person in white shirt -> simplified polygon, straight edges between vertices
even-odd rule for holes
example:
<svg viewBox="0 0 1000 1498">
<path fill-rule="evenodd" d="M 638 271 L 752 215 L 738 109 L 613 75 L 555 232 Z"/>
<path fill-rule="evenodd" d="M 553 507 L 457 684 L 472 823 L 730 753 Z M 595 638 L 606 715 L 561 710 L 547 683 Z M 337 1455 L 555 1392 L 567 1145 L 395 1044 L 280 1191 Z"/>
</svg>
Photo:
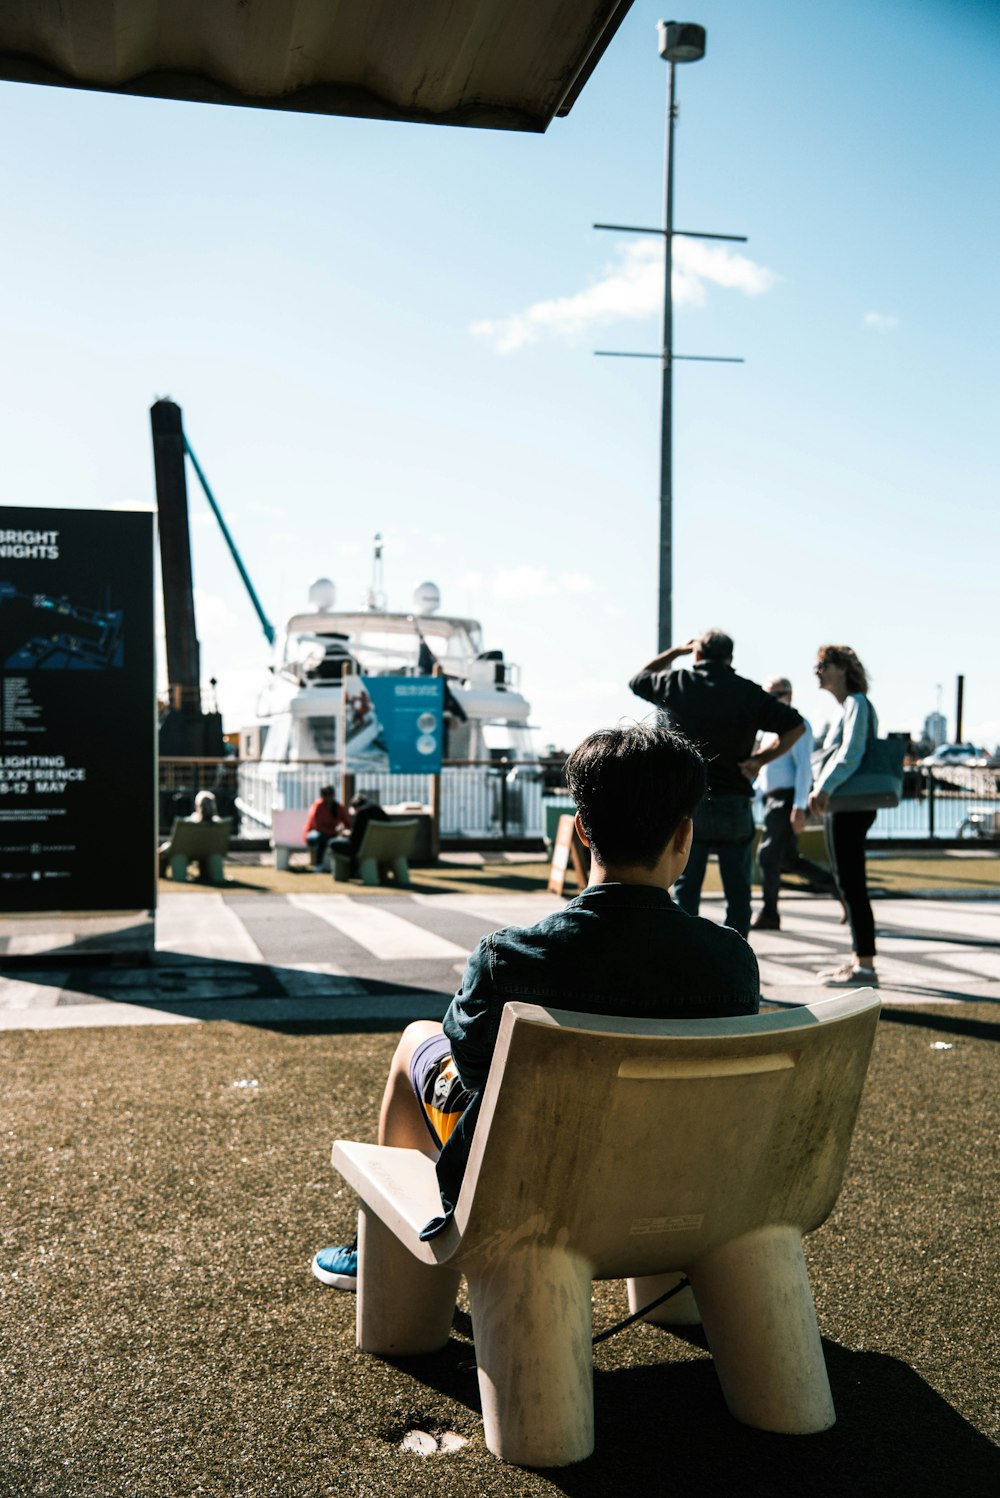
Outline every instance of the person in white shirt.
<svg viewBox="0 0 1000 1498">
<path fill-rule="evenodd" d="M 811 758 L 813 735 L 807 723 L 803 734 L 786 753 L 764 765 L 756 783 L 764 798 L 762 834 L 757 858 L 760 865 L 763 905 L 751 925 L 754 930 L 780 930 L 778 903 L 780 880 L 783 872 L 793 872 L 805 878 L 813 891 L 832 894 L 834 887 L 833 878 L 826 869 L 801 855 L 798 848 L 798 836 L 804 828 L 812 783 Z M 776 676 L 765 683 L 765 691 L 787 705 L 792 705 L 792 685 L 786 677 Z"/>
</svg>

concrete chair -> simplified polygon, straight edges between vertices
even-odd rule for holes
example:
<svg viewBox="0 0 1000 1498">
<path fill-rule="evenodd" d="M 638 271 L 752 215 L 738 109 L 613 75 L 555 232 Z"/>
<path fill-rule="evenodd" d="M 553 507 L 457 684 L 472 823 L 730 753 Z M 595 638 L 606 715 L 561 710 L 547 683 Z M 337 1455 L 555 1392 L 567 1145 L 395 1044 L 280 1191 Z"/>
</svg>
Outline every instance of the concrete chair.
<svg viewBox="0 0 1000 1498">
<path fill-rule="evenodd" d="M 370 820 L 366 825 L 356 857 L 358 874 L 366 885 L 378 885 L 391 869 L 397 883 L 404 887 L 410 884 L 408 859 L 417 834 L 418 818 L 389 821 Z M 332 855 L 332 871 L 334 881 L 348 881 L 351 876 L 352 857 L 336 850 L 328 850 Z"/>
<path fill-rule="evenodd" d="M 176 819 L 173 824 L 170 839 L 158 849 L 159 873 L 163 878 L 169 864 L 172 879 L 176 882 L 186 882 L 189 861 L 198 861 L 202 876 L 214 885 L 224 884 L 224 856 L 229 846 L 233 823 L 231 819 L 219 819 L 211 821 L 192 821 L 185 819 Z"/>
<path fill-rule="evenodd" d="M 271 841 L 275 856 L 275 870 L 286 871 L 290 868 L 290 853 L 308 851 L 305 829 L 308 812 L 307 808 L 294 809 L 272 808 L 271 817 Z M 324 866 L 327 866 L 327 860 L 324 856 Z"/>
<path fill-rule="evenodd" d="M 743 1423 L 776 1432 L 803 1433 L 827 1429 L 835 1418 L 801 1239 L 825 1220 L 837 1200 L 877 1024 L 879 997 L 864 989 L 791 1010 L 743 1018 L 671 1021 L 607 1018 L 508 1002 L 454 1219 L 439 1236 L 421 1242 L 419 1232 L 441 1209 L 434 1163 L 416 1151 L 336 1141 L 332 1163 L 360 1196 L 357 1342 L 363 1350 L 394 1357 L 431 1352 L 447 1343 L 460 1274 L 468 1280 L 486 1439 L 491 1452 L 512 1463 L 545 1467 L 581 1461 L 593 1451 L 591 1280 L 628 1277 L 633 1308 L 644 1306 L 682 1270 L 694 1290 L 681 1321 L 700 1314 L 728 1408 Z"/>
</svg>

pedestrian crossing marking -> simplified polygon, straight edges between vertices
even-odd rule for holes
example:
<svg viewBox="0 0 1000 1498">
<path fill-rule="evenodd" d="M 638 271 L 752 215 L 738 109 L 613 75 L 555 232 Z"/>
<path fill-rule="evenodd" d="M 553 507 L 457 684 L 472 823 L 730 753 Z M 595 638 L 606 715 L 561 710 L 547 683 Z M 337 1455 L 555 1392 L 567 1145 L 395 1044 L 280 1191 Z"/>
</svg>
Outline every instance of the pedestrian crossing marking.
<svg viewBox="0 0 1000 1498">
<path fill-rule="evenodd" d="M 215 960 L 258 964 L 263 961 L 263 955 L 237 914 L 226 903 L 221 893 L 208 892 L 160 899 L 156 915 L 156 950 Z"/>
<path fill-rule="evenodd" d="M 480 933 L 507 925 L 530 925 L 565 903 L 549 896 L 489 894 L 404 895 L 384 902 L 338 894 L 287 896 L 258 900 L 193 890 L 161 898 L 157 914 L 157 956 L 153 970 L 73 964 L 66 952 L 52 953 L 52 966 L 2 970 L 2 955 L 16 955 L 5 943 L 0 958 L 0 1030 L 127 1024 L 176 1024 L 223 1017 L 255 1023 L 326 1018 L 339 1020 L 390 1015 L 401 1022 L 445 1008 Z M 881 999 L 885 1005 L 953 1005 L 967 1001 L 992 1001 L 1000 974 L 1000 952 L 993 952 L 996 904 L 955 907 L 947 902 L 907 901 L 879 906 Z M 809 1002 L 825 995 L 819 972 L 842 961 L 849 936 L 830 919 L 830 901 L 789 901 L 781 932 L 754 934 L 765 1000 L 781 1005 Z M 721 914 L 722 899 L 710 896 L 704 904 L 714 917 Z M 964 932 L 979 912 L 979 932 Z M 457 941 L 436 933 L 441 926 Z"/>
<path fill-rule="evenodd" d="M 296 998 L 324 995 L 331 991 L 330 978 L 342 979 L 350 976 L 345 968 L 335 963 L 324 962 L 303 964 L 283 964 L 277 971 L 281 985 L 288 997 Z"/>
<path fill-rule="evenodd" d="M 8 955 L 15 956 L 38 956 L 48 954 L 58 947 L 58 941 L 50 932 L 15 934 L 8 939 L 6 950 Z"/>
<path fill-rule="evenodd" d="M 429 895 L 415 892 L 411 897 L 415 903 L 429 909 L 446 909 L 485 920 L 491 923 L 489 930 L 511 926 L 532 926 L 548 915 L 565 908 L 567 902 L 564 898 L 545 895 L 511 895 L 455 894 Z"/>
<path fill-rule="evenodd" d="M 2 1008 L 12 1010 L 20 1010 L 40 1008 L 55 1008 L 58 1004 L 62 990 L 69 977 L 69 972 L 61 972 L 48 975 L 45 981 L 25 981 L 14 978 L 0 978 L 0 990 L 2 990 Z"/>
<path fill-rule="evenodd" d="M 467 956 L 469 949 L 444 938 L 382 908 L 341 895 L 307 895 L 289 894 L 286 898 L 291 905 L 323 920 L 377 958 L 385 961 L 400 960 L 435 959 Z"/>
</svg>

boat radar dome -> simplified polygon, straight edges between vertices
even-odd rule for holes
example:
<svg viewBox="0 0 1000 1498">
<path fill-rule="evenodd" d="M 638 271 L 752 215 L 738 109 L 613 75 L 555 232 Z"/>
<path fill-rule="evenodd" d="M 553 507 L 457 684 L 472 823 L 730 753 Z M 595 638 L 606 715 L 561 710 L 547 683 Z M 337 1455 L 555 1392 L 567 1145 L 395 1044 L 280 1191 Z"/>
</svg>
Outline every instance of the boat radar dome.
<svg viewBox="0 0 1000 1498">
<path fill-rule="evenodd" d="M 310 586 L 308 594 L 309 601 L 318 612 L 327 612 L 333 609 L 336 598 L 336 591 L 334 583 L 328 578 L 322 577 L 314 580 Z"/>
<path fill-rule="evenodd" d="M 441 600 L 438 587 L 432 582 L 423 582 L 415 591 L 413 598 L 415 610 L 418 614 L 424 616 L 432 615 L 439 609 Z"/>
</svg>

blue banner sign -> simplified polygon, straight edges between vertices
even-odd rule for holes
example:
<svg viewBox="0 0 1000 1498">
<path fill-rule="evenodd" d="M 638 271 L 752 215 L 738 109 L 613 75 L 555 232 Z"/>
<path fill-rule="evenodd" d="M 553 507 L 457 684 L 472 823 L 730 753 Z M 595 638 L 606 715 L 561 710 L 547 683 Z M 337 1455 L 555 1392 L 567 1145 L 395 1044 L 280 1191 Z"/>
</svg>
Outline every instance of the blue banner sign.
<svg viewBox="0 0 1000 1498">
<path fill-rule="evenodd" d="M 402 774 L 440 774 L 442 761 L 444 681 L 436 677 L 345 677 L 345 769 L 350 773 L 379 770 Z"/>
</svg>

